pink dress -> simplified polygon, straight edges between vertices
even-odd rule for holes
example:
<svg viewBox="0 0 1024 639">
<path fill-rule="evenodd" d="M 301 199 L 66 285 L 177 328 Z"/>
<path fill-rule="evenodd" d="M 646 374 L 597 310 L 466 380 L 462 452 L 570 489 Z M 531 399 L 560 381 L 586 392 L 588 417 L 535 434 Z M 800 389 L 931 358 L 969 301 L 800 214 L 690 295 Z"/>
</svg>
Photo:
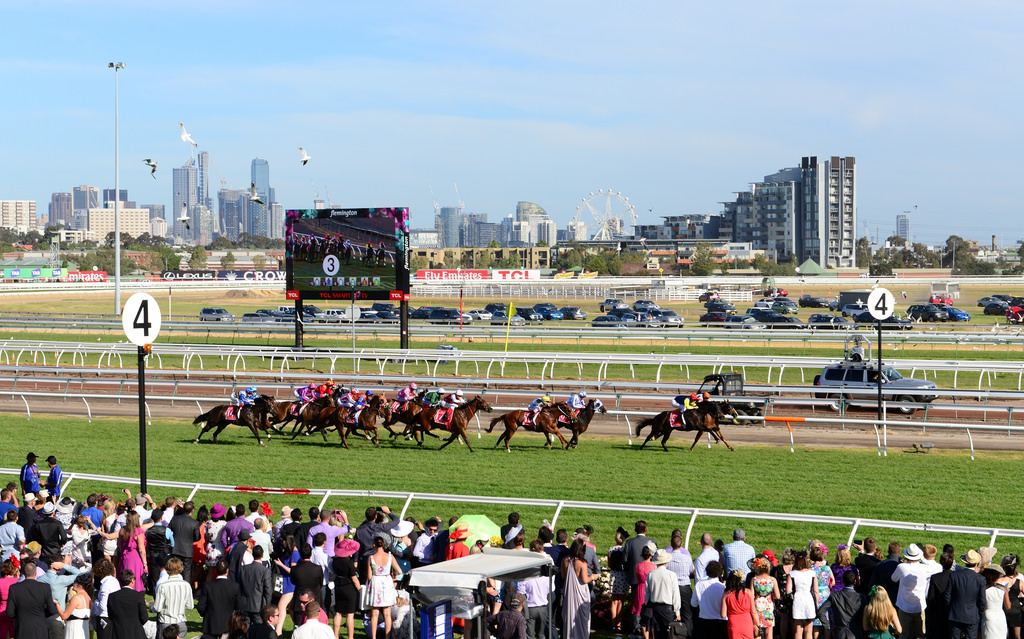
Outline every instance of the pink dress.
<svg viewBox="0 0 1024 639">
<path fill-rule="evenodd" d="M 14 629 L 14 620 L 5 614 L 10 589 L 13 584 L 17 583 L 18 577 L 11 576 L 0 578 L 0 637 L 6 638 L 13 637 Z"/>
<path fill-rule="evenodd" d="M 639 615 L 645 601 L 645 591 L 647 576 L 657 567 L 652 561 L 645 561 L 638 564 L 636 568 L 637 576 L 637 582 L 636 595 L 632 603 L 631 614 Z"/>
<path fill-rule="evenodd" d="M 136 577 L 134 584 L 134 590 L 141 592 L 145 592 L 144 565 L 139 552 L 145 553 L 145 541 L 144 532 L 140 529 L 136 529 L 136 535 L 126 542 L 120 538 L 118 540 L 118 551 L 119 555 L 118 568 L 119 573 L 126 569 L 130 569 Z"/>
</svg>

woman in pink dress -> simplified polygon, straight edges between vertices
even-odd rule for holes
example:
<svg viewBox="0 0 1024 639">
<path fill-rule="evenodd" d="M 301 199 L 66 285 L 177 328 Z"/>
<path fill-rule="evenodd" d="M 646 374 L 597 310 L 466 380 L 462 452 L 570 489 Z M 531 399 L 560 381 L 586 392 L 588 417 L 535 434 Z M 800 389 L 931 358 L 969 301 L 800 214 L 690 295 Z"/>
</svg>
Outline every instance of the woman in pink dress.
<svg viewBox="0 0 1024 639">
<path fill-rule="evenodd" d="M 726 581 L 722 609 L 727 622 L 727 633 L 728 639 L 754 639 L 755 627 L 757 623 L 757 615 L 755 611 L 752 591 L 744 587 L 744 578 L 739 571 L 734 571 L 729 574 Z"/>
<path fill-rule="evenodd" d="M 140 525 L 140 518 L 138 513 L 130 510 L 126 515 L 126 524 L 118 533 L 118 573 L 129 568 L 136 577 L 134 584 L 134 589 L 144 593 L 146 581 L 143 577 L 148 571 L 146 552 L 145 534 Z"/>
<path fill-rule="evenodd" d="M 641 550 L 641 562 L 637 564 L 636 568 L 637 584 L 631 610 L 631 614 L 635 616 L 640 616 L 646 599 L 645 594 L 647 577 L 657 566 L 650 560 L 657 549 L 652 541 Z M 644 639 L 648 639 L 648 630 L 646 624 L 641 623 Z"/>
<path fill-rule="evenodd" d="M 9 591 L 12 585 L 18 581 L 19 570 L 18 565 L 11 559 L 6 559 L 0 566 L 0 639 L 11 639 L 14 635 L 14 620 L 5 614 L 7 606 Z"/>
</svg>

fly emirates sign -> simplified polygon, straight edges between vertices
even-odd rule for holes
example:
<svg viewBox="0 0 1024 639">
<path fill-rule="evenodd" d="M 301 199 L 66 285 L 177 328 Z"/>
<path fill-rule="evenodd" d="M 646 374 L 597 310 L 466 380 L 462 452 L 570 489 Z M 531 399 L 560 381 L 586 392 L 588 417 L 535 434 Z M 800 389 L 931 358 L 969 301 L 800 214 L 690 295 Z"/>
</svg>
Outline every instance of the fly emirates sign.
<svg viewBox="0 0 1024 639">
<path fill-rule="evenodd" d="M 447 270 L 432 269 L 428 270 L 417 270 L 416 279 L 420 281 L 439 281 L 452 282 L 490 280 L 540 280 L 540 270 L 510 269 L 491 270 L 473 269 L 453 269 Z"/>
</svg>

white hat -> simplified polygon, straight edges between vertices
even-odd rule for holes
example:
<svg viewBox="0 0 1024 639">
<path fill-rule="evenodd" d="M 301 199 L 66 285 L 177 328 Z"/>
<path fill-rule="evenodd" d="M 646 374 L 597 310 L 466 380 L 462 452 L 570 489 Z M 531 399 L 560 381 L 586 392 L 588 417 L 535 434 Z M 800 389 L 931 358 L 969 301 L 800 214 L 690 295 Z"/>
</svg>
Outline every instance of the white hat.
<svg viewBox="0 0 1024 639">
<path fill-rule="evenodd" d="M 48 490 L 44 488 L 40 489 L 37 493 L 37 498 L 40 499 L 44 500 L 48 498 L 49 494 Z"/>
<path fill-rule="evenodd" d="M 413 530 L 414 524 L 411 522 L 402 520 L 391 531 L 392 536 L 396 538 L 405 537 Z"/>
<path fill-rule="evenodd" d="M 55 510 L 55 505 L 51 502 L 47 502 L 42 509 L 43 515 L 48 515 L 53 514 Z"/>
<path fill-rule="evenodd" d="M 37 499 L 36 495 L 33 493 L 26 493 L 24 496 L 24 502 L 27 503 L 34 501 Z"/>
<path fill-rule="evenodd" d="M 663 565 L 669 563 L 671 560 L 671 555 L 663 549 L 659 549 L 655 555 L 652 558 L 653 563 L 657 565 Z"/>
<path fill-rule="evenodd" d="M 923 559 L 923 555 L 922 551 L 919 546 L 915 544 L 911 544 L 904 550 L 903 557 L 909 561 L 915 562 Z"/>
</svg>

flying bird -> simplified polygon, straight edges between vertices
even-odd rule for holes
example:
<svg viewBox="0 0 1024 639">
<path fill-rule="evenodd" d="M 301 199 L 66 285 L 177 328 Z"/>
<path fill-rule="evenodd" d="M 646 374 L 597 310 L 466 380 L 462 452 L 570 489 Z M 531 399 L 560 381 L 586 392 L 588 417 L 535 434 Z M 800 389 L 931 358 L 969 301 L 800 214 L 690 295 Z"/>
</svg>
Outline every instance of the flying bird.
<svg viewBox="0 0 1024 639">
<path fill-rule="evenodd" d="M 157 163 L 151 159 L 148 158 L 143 160 L 143 163 L 150 167 L 151 167 L 151 174 L 154 180 L 155 178 L 155 173 L 157 169 Z"/>
<path fill-rule="evenodd" d="M 311 158 L 302 146 L 297 149 L 301 152 L 302 156 L 300 160 L 304 167 Z"/>
<path fill-rule="evenodd" d="M 190 223 L 188 213 L 188 207 L 187 203 L 183 202 L 181 209 L 181 216 L 176 220 L 181 223 L 185 226 L 186 230 L 190 230 Z"/>
<path fill-rule="evenodd" d="M 251 182 L 250 191 L 250 201 L 260 204 L 264 204 L 264 202 L 257 192 L 255 184 Z"/>
<path fill-rule="evenodd" d="M 198 147 L 197 143 L 193 140 L 191 136 L 184 127 L 183 123 L 179 122 L 179 127 L 181 131 L 181 139 L 182 141 L 192 145 L 194 147 Z"/>
</svg>

